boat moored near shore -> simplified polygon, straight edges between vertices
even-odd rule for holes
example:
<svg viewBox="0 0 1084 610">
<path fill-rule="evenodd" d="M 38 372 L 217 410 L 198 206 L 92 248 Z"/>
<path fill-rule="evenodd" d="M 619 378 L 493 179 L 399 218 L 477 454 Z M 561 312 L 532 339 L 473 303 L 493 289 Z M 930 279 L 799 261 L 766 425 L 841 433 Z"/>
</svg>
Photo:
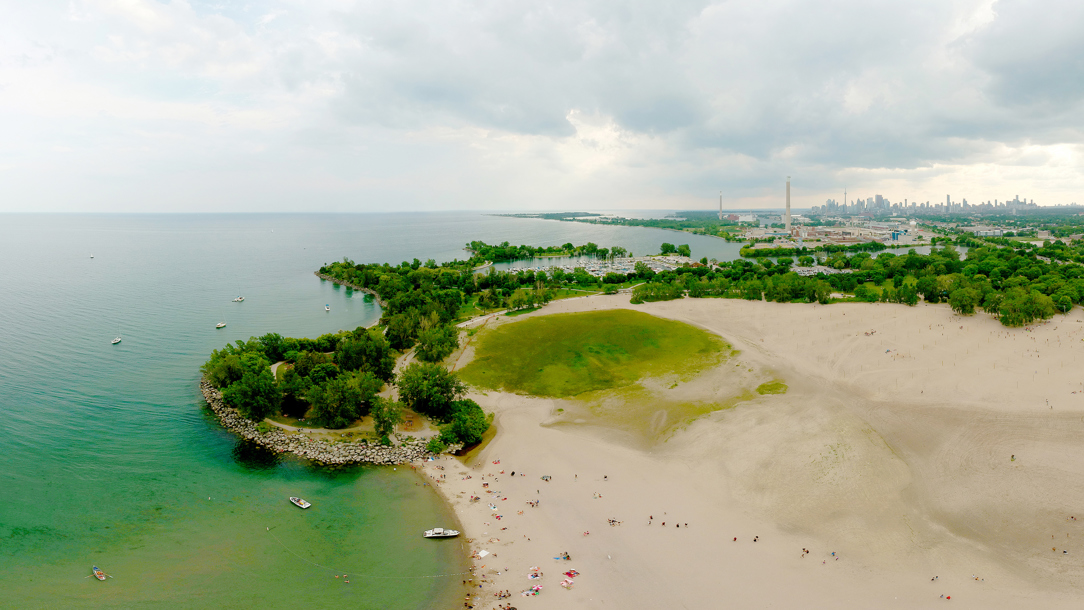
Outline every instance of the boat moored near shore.
<svg viewBox="0 0 1084 610">
<path fill-rule="evenodd" d="M 423 534 L 425 538 L 439 538 L 454 537 L 458 536 L 460 532 L 456 530 L 439 528 L 435 528 L 430 530 L 426 530 Z"/>
</svg>

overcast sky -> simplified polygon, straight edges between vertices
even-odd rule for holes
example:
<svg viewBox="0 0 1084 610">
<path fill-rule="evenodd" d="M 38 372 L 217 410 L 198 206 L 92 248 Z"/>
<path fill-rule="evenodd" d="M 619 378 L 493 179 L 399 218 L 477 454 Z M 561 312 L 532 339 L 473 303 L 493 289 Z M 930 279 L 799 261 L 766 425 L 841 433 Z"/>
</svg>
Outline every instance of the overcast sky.
<svg viewBox="0 0 1084 610">
<path fill-rule="evenodd" d="M 792 175 L 794 206 L 805 207 L 836 199 L 883 195 L 892 200 L 1005 200 L 1017 195 L 1045 204 L 1083 202 L 1084 3 L 1079 0 L 811 0 L 462 1 L 458 0 L 312 1 L 0 0 L 0 211 L 319 211 L 657 209 L 714 207 L 722 190 L 725 207 L 781 207 L 785 177 Z"/>
</svg>

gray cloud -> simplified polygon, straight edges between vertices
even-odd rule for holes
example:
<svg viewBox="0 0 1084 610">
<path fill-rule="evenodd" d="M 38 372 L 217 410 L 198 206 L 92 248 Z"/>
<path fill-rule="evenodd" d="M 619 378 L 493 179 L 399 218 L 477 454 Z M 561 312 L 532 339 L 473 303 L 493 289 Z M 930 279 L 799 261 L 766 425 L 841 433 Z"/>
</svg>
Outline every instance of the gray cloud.
<svg viewBox="0 0 1084 610">
<path fill-rule="evenodd" d="M 184 196 L 257 188 L 281 210 L 317 192 L 333 210 L 377 197 L 421 208 L 438 199 L 454 204 L 497 208 L 518 197 L 533 206 L 564 207 L 559 201 L 623 207 L 632 197 L 643 204 L 681 205 L 726 189 L 734 201 L 761 202 L 785 174 L 797 175 L 812 193 L 834 193 L 841 180 L 871 190 L 912 180 L 915 190 L 943 191 L 953 180 L 974 191 L 986 187 L 969 168 L 995 167 L 1055 197 L 1082 187 L 1079 148 L 1084 87 L 1084 5 L 1067 1 L 913 0 L 904 2 L 760 0 L 628 2 L 554 0 L 537 2 L 406 0 L 397 3 L 341 0 L 319 7 L 287 0 L 264 2 L 177 2 L 79 0 L 69 3 L 21 3 L 0 26 L 0 124 L 10 136 L 0 146 L 0 186 L 31 197 L 58 171 L 69 175 L 72 190 L 53 184 L 53 201 L 93 191 L 93 201 L 142 200 L 155 183 L 172 185 L 173 206 L 183 206 Z"/>
</svg>

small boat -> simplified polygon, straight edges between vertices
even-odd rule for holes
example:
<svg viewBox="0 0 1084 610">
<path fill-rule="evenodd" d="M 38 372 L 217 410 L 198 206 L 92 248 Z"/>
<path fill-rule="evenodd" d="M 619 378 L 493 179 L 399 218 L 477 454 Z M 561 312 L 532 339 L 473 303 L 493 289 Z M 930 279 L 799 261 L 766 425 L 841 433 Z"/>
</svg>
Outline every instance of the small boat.
<svg viewBox="0 0 1084 610">
<path fill-rule="evenodd" d="M 233 298 L 233 302 L 242 302 L 244 301 L 244 297 L 243 296 L 239 296 L 234 299 Z"/>
<path fill-rule="evenodd" d="M 290 497 L 289 499 L 291 503 L 292 503 L 300 508 L 305 509 L 309 508 L 312 504 L 298 497 Z"/>
<path fill-rule="evenodd" d="M 112 340 L 111 343 L 112 344 L 114 345 L 120 343 L 122 340 L 120 336 L 118 336 Z"/>
<path fill-rule="evenodd" d="M 325 306 L 325 311 L 329 312 L 330 310 L 330 306 L 331 305 L 327 304 Z"/>
<path fill-rule="evenodd" d="M 93 576 L 102 581 L 106 580 L 107 576 L 98 566 L 92 566 L 92 572 Z"/>
<path fill-rule="evenodd" d="M 437 528 L 424 531 L 424 538 L 441 538 L 458 536 L 460 532 L 456 530 Z"/>
<path fill-rule="evenodd" d="M 220 322 L 215 325 L 216 329 L 220 329 L 225 327 L 226 325 L 226 323 L 224 322 Z"/>
</svg>

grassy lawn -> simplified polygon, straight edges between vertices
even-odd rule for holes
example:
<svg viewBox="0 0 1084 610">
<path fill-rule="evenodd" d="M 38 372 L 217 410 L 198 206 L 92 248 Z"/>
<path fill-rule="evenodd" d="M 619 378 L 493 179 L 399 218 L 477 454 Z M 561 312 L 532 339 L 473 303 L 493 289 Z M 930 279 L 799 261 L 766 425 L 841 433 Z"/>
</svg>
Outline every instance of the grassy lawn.
<svg viewBox="0 0 1084 610">
<path fill-rule="evenodd" d="M 693 373 L 719 362 L 729 351 L 729 346 L 719 338 L 689 325 L 627 310 L 606 311 L 542 316 L 498 327 L 482 334 L 476 348 L 475 360 L 461 371 L 462 378 L 471 385 L 543 396 L 566 397 L 589 391 L 629 386 L 644 376 Z"/>
<path fill-rule="evenodd" d="M 761 395 L 776 394 L 782 394 L 786 393 L 788 386 L 780 380 L 774 380 L 773 381 L 762 384 L 756 388 L 757 393 Z"/>
</svg>

